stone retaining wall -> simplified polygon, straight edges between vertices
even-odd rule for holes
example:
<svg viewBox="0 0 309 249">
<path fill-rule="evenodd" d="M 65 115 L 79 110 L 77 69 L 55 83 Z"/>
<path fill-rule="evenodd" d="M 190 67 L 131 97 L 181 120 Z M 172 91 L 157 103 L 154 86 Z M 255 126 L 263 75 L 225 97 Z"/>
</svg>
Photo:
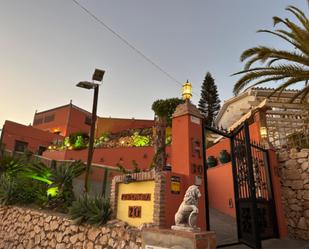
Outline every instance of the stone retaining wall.
<svg viewBox="0 0 309 249">
<path fill-rule="evenodd" d="M 82 225 L 78 226 L 73 224 L 70 220 L 63 216 L 52 215 L 34 210 L 9 206 L 0 206 L 0 249 L 41 249 L 45 248 L 50 249 L 89 249 L 118 248 L 125 249 L 123 248 L 137 249 L 141 248 L 141 231 L 135 228 L 130 227 L 126 223 L 115 220 L 108 222 L 105 226 L 99 227 L 93 227 L 89 225 Z"/>
<path fill-rule="evenodd" d="M 279 174 L 281 179 L 282 191 L 282 199 L 284 206 L 286 219 L 288 224 L 289 236 L 295 238 L 309 240 L 309 149 L 295 150 L 297 149 L 291 149 L 290 151 L 286 150 L 279 151 Z"/>
</svg>

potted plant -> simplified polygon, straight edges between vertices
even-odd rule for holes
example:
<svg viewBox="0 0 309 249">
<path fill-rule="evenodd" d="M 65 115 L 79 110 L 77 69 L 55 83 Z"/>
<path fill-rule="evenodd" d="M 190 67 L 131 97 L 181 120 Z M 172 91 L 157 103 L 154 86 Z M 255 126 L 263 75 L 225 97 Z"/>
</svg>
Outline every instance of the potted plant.
<svg viewBox="0 0 309 249">
<path fill-rule="evenodd" d="M 207 164 L 209 168 L 213 167 L 217 165 L 217 159 L 213 156 L 208 156 L 207 160 Z"/>
<path fill-rule="evenodd" d="M 231 158 L 229 152 L 228 154 L 227 150 L 224 149 L 223 151 L 222 149 L 219 155 L 219 157 L 220 163 L 224 164 L 230 162 Z"/>
</svg>

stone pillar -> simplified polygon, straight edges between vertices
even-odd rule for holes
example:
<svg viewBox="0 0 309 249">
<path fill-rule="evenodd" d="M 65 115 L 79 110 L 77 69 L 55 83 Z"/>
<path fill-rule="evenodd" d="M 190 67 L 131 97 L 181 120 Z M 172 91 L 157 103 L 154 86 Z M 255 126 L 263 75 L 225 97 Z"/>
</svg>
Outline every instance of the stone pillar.
<svg viewBox="0 0 309 249">
<path fill-rule="evenodd" d="M 179 185 L 185 190 L 191 185 L 195 184 L 199 186 L 202 196 L 199 200 L 199 210 L 198 225 L 202 230 L 206 230 L 206 222 L 205 201 L 204 178 L 202 142 L 202 117 L 203 117 L 195 105 L 193 105 L 190 101 L 186 101 L 184 104 L 180 104 L 176 109 L 173 115 L 172 124 L 172 158 L 171 162 L 172 166 L 172 172 L 180 174 L 184 176 L 184 181 Z"/>
<path fill-rule="evenodd" d="M 203 232 L 195 233 L 182 231 L 178 231 L 163 229 L 160 230 L 156 229 L 143 229 L 142 234 L 142 249 L 166 249 L 170 248 L 189 249 L 216 249 L 216 236 L 214 232 Z"/>
</svg>

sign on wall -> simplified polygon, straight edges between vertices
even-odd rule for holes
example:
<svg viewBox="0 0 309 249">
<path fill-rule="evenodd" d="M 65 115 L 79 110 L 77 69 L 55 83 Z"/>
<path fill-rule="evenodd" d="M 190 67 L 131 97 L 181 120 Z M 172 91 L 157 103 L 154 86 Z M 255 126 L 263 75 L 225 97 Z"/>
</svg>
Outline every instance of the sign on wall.
<svg viewBox="0 0 309 249">
<path fill-rule="evenodd" d="M 190 121 L 193 123 L 200 125 L 201 121 L 199 120 L 201 119 L 193 116 L 190 116 Z"/>
<path fill-rule="evenodd" d="M 155 182 L 151 180 L 144 181 L 132 182 L 129 184 L 119 183 L 118 187 L 117 200 L 117 211 L 116 218 L 120 220 L 124 221 L 133 226 L 138 227 L 144 223 L 153 223 L 154 204 Z"/>
<path fill-rule="evenodd" d="M 176 176 L 171 176 L 171 193 L 176 194 L 180 194 L 180 177 Z"/>
<path fill-rule="evenodd" d="M 128 194 L 122 194 L 121 196 L 121 200 L 135 200 L 150 201 L 151 199 L 151 195 L 150 193 L 142 194 L 138 194 L 130 193 Z"/>
</svg>

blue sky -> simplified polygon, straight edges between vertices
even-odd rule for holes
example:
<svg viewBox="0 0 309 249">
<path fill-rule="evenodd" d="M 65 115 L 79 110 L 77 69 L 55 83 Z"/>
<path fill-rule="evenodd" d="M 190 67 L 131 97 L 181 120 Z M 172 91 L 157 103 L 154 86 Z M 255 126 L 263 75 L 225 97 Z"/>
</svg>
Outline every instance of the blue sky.
<svg viewBox="0 0 309 249">
<path fill-rule="evenodd" d="M 74 104 L 91 111 L 92 99 L 92 92 L 75 87 L 76 82 L 83 80 L 90 80 L 95 67 L 107 70 L 100 92 L 98 111 L 99 116 L 152 118 L 151 104 L 156 99 L 180 96 L 180 86 L 143 59 L 112 34 L 86 14 L 71 0 L 29 0 L 25 1 L 9 0 L 1 1 L 0 14 L 0 125 L 7 119 L 26 124 L 31 123 L 35 110 L 40 111 L 68 103 L 72 99 Z M 238 58 L 242 51 L 250 47 L 260 44 L 291 49 L 278 39 L 266 34 L 257 34 L 256 30 L 263 28 L 272 29 L 272 16 L 292 17 L 283 9 L 292 3 L 308 13 L 307 0 L 290 1 L 286 0 L 232 0 L 158 0 L 154 1 L 136 0 L 125 1 L 117 0 L 80 0 L 78 1 L 179 81 L 184 82 L 188 79 L 193 84 L 194 92 L 193 102 L 197 103 L 199 99 L 200 87 L 206 72 L 210 71 L 217 84 L 221 100 L 231 97 L 233 84 L 237 78 L 229 76 L 243 67 Z"/>
</svg>

